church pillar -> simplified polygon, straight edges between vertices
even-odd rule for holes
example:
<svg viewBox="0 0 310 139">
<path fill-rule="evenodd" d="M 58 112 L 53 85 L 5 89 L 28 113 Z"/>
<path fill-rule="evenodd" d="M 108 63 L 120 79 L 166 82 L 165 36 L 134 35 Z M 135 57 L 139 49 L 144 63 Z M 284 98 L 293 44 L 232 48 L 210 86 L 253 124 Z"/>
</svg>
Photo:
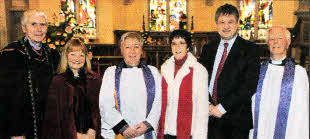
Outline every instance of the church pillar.
<svg viewBox="0 0 310 139">
<path fill-rule="evenodd" d="M 5 46 L 8 44 L 8 40 L 7 35 L 8 35 L 7 30 L 7 24 L 6 7 L 5 0 L 0 0 L 0 50 Z"/>
</svg>

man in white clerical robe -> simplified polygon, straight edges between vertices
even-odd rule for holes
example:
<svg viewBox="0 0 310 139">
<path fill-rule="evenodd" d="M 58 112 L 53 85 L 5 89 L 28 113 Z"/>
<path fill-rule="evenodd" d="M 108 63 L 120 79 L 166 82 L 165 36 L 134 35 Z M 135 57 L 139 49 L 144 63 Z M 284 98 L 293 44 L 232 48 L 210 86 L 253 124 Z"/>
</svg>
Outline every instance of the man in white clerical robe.
<svg viewBox="0 0 310 139">
<path fill-rule="evenodd" d="M 146 65 L 139 60 L 142 54 L 142 48 L 143 40 L 141 36 L 136 33 L 130 32 L 124 34 L 121 39 L 121 50 L 124 60 L 119 65 L 110 67 L 105 71 L 99 97 L 99 104 L 101 119 L 101 134 L 104 138 L 113 139 L 122 136 L 126 138 L 145 139 L 143 138 L 152 139 L 156 139 L 156 133 L 161 112 L 161 75 L 155 67 Z"/>
<path fill-rule="evenodd" d="M 268 43 L 271 56 L 270 58 L 262 63 L 260 71 L 260 76 L 257 90 L 252 99 L 252 108 L 254 127 L 250 132 L 250 139 L 309 139 L 309 86 L 308 77 L 305 69 L 295 63 L 291 58 L 286 55 L 291 41 L 290 38 L 290 33 L 286 28 L 279 26 L 274 26 L 269 30 Z"/>
</svg>

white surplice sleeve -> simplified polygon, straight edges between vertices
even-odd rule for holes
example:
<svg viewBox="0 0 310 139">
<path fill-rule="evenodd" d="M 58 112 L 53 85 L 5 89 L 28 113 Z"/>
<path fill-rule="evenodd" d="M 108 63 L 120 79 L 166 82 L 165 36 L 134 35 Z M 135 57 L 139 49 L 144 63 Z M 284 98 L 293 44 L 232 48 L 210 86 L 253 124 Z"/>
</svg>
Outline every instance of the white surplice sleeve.
<svg viewBox="0 0 310 139">
<path fill-rule="evenodd" d="M 161 75 L 156 68 L 152 66 L 148 66 L 152 72 L 155 82 L 156 91 L 155 92 L 155 97 L 152 106 L 152 108 L 147 118 L 146 119 L 147 122 L 150 123 L 154 130 L 155 135 L 157 132 L 158 125 L 160 117 L 161 111 L 162 100 L 161 98 L 162 94 L 161 79 Z"/>
<path fill-rule="evenodd" d="M 108 134 L 110 135 L 115 133 L 112 130 L 112 128 L 124 119 L 121 115 L 119 111 L 116 109 L 115 104 L 116 104 L 115 101 L 114 95 L 115 91 L 114 87 L 115 77 L 115 66 L 114 66 L 107 68 L 104 74 L 100 91 L 99 100 L 99 104 L 101 119 L 101 127 L 102 135 L 104 136 L 108 136 L 103 134 Z"/>
</svg>

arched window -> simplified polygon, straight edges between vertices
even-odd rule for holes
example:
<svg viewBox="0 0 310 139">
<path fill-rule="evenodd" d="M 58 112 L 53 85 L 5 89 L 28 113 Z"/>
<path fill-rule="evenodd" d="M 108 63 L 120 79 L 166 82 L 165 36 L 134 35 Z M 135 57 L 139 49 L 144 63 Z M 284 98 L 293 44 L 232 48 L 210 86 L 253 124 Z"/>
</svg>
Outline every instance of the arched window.
<svg viewBox="0 0 310 139">
<path fill-rule="evenodd" d="M 240 36 L 246 39 L 252 39 L 265 40 L 267 31 L 272 25 L 272 0 L 258 0 L 258 3 L 257 0 L 240 0 L 240 27 L 239 32 Z"/>
<path fill-rule="evenodd" d="M 179 29 L 186 29 L 187 27 L 187 0 L 150 0 L 149 2 L 150 6 L 149 15 L 150 22 L 149 23 L 150 31 L 163 31 Z"/>
</svg>

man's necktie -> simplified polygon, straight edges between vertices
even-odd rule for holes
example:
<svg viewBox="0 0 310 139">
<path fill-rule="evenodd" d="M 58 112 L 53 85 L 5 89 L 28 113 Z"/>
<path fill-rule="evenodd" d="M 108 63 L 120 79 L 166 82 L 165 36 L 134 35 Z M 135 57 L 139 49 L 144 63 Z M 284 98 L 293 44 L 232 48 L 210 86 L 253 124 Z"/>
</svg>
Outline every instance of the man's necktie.
<svg viewBox="0 0 310 139">
<path fill-rule="evenodd" d="M 228 43 L 225 42 L 224 45 L 224 52 L 223 52 L 221 60 L 218 66 L 217 72 L 216 75 L 214 82 L 212 97 L 212 99 L 216 106 L 218 104 L 217 95 L 217 80 L 221 72 L 221 71 L 226 59 L 227 51 Z"/>
</svg>

